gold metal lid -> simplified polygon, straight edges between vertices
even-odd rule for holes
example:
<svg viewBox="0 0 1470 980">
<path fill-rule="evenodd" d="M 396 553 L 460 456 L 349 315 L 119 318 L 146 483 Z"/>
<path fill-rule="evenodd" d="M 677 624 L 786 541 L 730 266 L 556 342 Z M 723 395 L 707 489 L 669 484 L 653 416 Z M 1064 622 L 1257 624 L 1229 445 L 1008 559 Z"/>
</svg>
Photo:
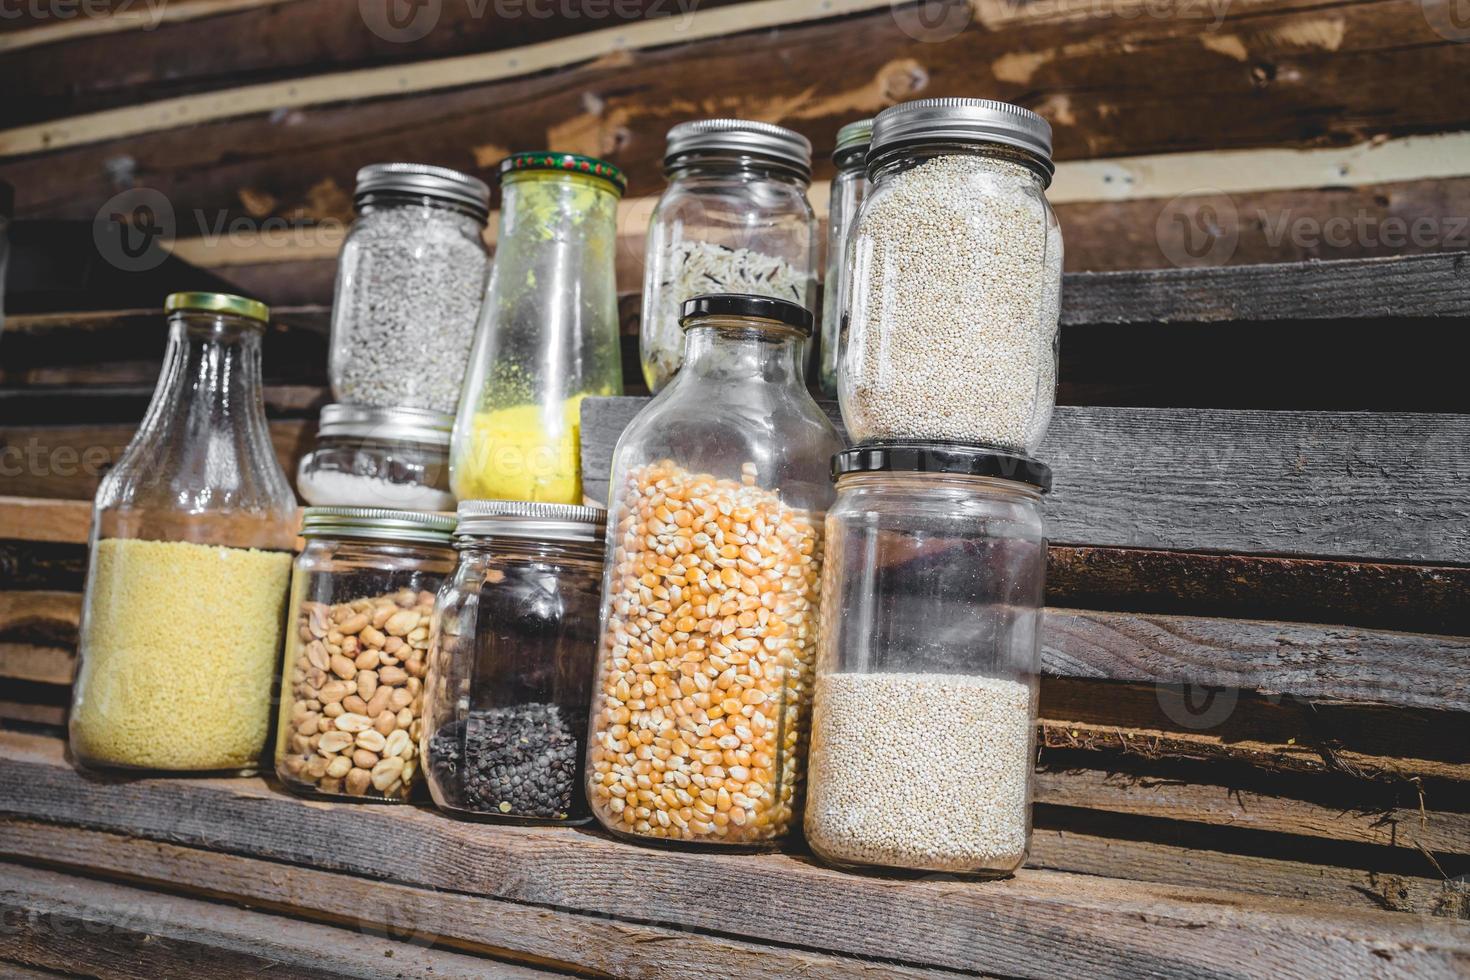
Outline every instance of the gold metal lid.
<svg viewBox="0 0 1470 980">
<path fill-rule="evenodd" d="M 262 302 L 237 295 L 211 292 L 180 292 L 168 295 L 164 306 L 165 312 L 192 311 L 227 313 L 269 323 L 270 313 L 268 306 Z"/>
</svg>

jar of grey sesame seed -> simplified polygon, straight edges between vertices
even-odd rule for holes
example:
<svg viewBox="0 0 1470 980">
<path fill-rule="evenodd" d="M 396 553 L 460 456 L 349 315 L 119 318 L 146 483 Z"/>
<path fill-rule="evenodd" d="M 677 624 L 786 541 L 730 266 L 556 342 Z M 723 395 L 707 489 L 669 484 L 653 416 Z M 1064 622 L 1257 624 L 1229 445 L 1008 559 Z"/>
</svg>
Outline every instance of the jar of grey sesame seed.
<svg viewBox="0 0 1470 980">
<path fill-rule="evenodd" d="M 1040 496 L 1050 487 L 1050 470 L 1029 457 L 956 443 L 877 443 L 839 453 L 834 460 L 838 496 L 826 519 L 826 561 L 823 569 L 805 833 L 813 852 L 828 863 L 992 876 L 1008 875 L 1024 862 L 1029 844 L 1031 787 L 1046 548 Z"/>
<path fill-rule="evenodd" d="M 358 216 L 341 250 L 334 300 L 329 375 L 336 401 L 367 407 L 423 409 L 452 414 L 456 409 L 484 292 L 489 259 L 482 235 L 488 218 L 490 194 L 485 182 L 447 168 L 408 163 L 385 163 L 360 169 L 353 203 Z"/>
<path fill-rule="evenodd" d="M 1034 112 L 1004 103 L 975 99 L 932 99 L 899 104 L 876 116 L 866 165 L 871 185 L 849 242 L 849 325 L 839 371 L 839 398 L 848 431 L 859 442 L 877 439 L 944 439 L 1032 453 L 1043 438 L 1055 405 L 1063 237 L 1044 193 L 1053 175 L 1050 125 Z"/>
<path fill-rule="evenodd" d="M 681 305 L 695 296 L 716 293 L 764 295 L 815 309 L 818 223 L 807 195 L 811 180 L 811 144 L 804 136 L 778 125 L 735 119 L 710 119 L 682 123 L 669 130 L 663 167 L 668 183 L 651 216 L 647 239 L 639 352 L 646 384 L 656 393 L 669 383 L 683 362 L 683 335 L 680 327 Z M 810 372 L 815 344 L 804 344 L 803 372 Z"/>
</svg>

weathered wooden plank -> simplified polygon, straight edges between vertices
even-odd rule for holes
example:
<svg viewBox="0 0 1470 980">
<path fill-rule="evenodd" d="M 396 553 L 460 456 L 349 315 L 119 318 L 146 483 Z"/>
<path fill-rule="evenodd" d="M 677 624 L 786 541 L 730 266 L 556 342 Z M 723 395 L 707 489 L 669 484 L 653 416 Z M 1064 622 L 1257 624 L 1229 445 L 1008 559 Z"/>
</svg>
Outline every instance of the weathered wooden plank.
<svg viewBox="0 0 1470 980">
<path fill-rule="evenodd" d="M 99 480 L 117 461 L 136 429 L 136 424 L 88 426 L 8 426 L 0 432 L 0 456 L 7 465 L 0 472 L 0 495 L 26 497 L 91 499 L 95 494 Z M 314 421 L 286 420 L 270 423 L 271 436 L 278 459 L 289 480 L 294 484 L 296 462 L 310 448 L 316 427 Z"/>
<path fill-rule="evenodd" d="M 1470 316 L 1470 253 L 1454 252 L 1400 257 L 1202 268 L 1080 273 L 1065 277 L 1062 322 L 1068 325 L 1124 323 L 1206 323 Z"/>
<path fill-rule="evenodd" d="M 1470 634 L 1470 568 L 1319 560 L 1251 555 L 1210 554 L 1146 549 L 1051 546 L 1046 577 L 1048 603 L 1067 607 L 1175 613 L 1341 624 L 1461 635 Z"/>
<path fill-rule="evenodd" d="M 1059 676 L 1244 689 L 1364 703 L 1381 703 L 1470 712 L 1470 639 L 1338 627 L 1179 616 L 1163 616 L 1047 608 L 1043 634 L 1042 669 Z"/>
<path fill-rule="evenodd" d="M 87 32 L 85 19 L 50 24 L 49 44 L 21 46 L 36 27 L 12 26 L 0 49 L 13 48 L 0 63 L 0 87 L 28 89 L 28 98 L 5 107 L 0 126 L 9 126 L 239 85 L 524 46 L 645 19 L 670 18 L 673 28 L 693 7 L 664 0 L 637 0 L 601 7 L 575 1 L 557 5 L 557 16 L 536 16 L 527 9 L 501 4 L 502 16 L 472 4 L 450 3 L 437 7 L 432 30 L 406 44 L 373 32 L 355 0 L 318 0 L 312 3 L 254 0 L 221 4 L 214 0 L 193 6 L 220 10 L 186 19 L 166 20 L 144 30 L 149 20 L 135 17 L 125 39 L 117 37 L 122 25 L 106 33 Z M 128 44 L 130 70 L 117 63 L 117 44 Z M 720 0 L 699 4 L 700 9 L 719 5 Z M 71 76 L 75 81 L 63 85 L 58 76 Z M 179 5 L 173 0 L 160 13 Z"/>
<path fill-rule="evenodd" d="M 35 591 L 0 591 L 0 634 L 8 638 L 21 638 L 52 641 L 58 645 L 75 646 L 81 606 L 81 595 L 73 592 L 39 590 Z"/>
<path fill-rule="evenodd" d="M 354 168 L 364 160 L 409 156 L 461 168 L 485 170 L 502 149 L 538 145 L 605 153 L 631 173 L 635 195 L 657 190 L 664 131 L 674 122 L 711 112 L 790 122 L 826 147 L 839 124 L 908 97 L 983 94 L 1033 105 L 1056 123 L 1058 157 L 1072 159 L 1205 148 L 1360 143 L 1385 134 L 1465 129 L 1465 107 L 1439 79 L 1458 78 L 1464 52 L 1430 26 L 1413 0 L 1382 3 L 1335 3 L 1325 10 L 1288 3 L 1258 3 L 1234 30 L 1221 32 L 1211 18 L 1086 16 L 1056 23 L 990 22 L 941 39 L 915 25 L 907 7 L 861 15 L 630 52 L 554 72 L 465 85 L 466 74 L 422 65 L 414 81 L 451 89 L 353 103 L 350 75 L 294 81 L 298 95 L 274 87 L 252 99 L 244 90 L 158 108 L 118 109 L 127 116 L 81 117 L 44 129 L 3 134 L 15 153 L 86 138 L 98 141 L 14 162 L 3 175 L 25 192 L 17 207 L 20 215 L 90 219 L 118 187 L 104 163 L 120 152 L 114 136 L 247 110 L 257 114 L 137 135 L 126 143 L 127 158 L 180 213 L 245 213 L 244 200 L 260 214 L 343 217 Z M 1317 36 L 1326 22 L 1337 45 L 1303 45 L 1296 38 Z M 397 71 L 382 80 L 386 91 L 404 91 Z M 755 63 L 783 65 L 780 72 L 751 73 Z M 1262 70 L 1253 73 L 1237 56 L 1243 49 Z M 739 10 L 731 29 L 752 21 Z"/>
<path fill-rule="evenodd" d="M 1265 974 L 1288 964 L 1304 975 L 1347 972 L 1386 975 L 1452 976 L 1470 953 L 1470 934 L 1462 927 L 1423 918 L 1368 911 L 1325 912 L 1319 905 L 1197 888 L 1118 881 L 1090 876 L 1028 870 L 1005 882 L 979 883 L 946 879 L 900 880 L 840 873 L 780 854 L 742 855 L 647 850 L 572 829 L 493 827 L 456 822 L 435 813 L 399 808 L 312 804 L 274 791 L 258 780 L 92 781 L 68 769 L 54 740 L 0 733 L 0 813 L 236 853 L 411 885 L 728 934 L 734 928 L 751 940 L 929 966 L 1017 975 L 1228 976 Z M 395 841 L 393 848 L 325 847 L 323 841 Z"/>
<path fill-rule="evenodd" d="M 0 680 L 63 685 L 71 685 L 74 669 L 74 649 L 64 647 L 22 643 L 0 642 Z"/>
<path fill-rule="evenodd" d="M 1361 780 L 1307 782 L 1299 775 L 1222 774 L 1219 767 L 1178 763 L 1154 767 L 1117 765 L 1111 770 L 1085 768 L 1096 759 L 1086 753 L 1046 752 L 1036 775 L 1036 800 L 1042 803 L 1144 817 L 1456 855 L 1470 855 L 1470 814 L 1463 811 L 1464 799 L 1450 801 L 1458 809 L 1428 809 L 1411 788 L 1379 787 Z"/>
<path fill-rule="evenodd" d="M 1347 864 L 1317 863 L 1302 858 L 1319 858 L 1297 838 L 1285 839 L 1274 849 L 1278 855 L 1238 854 L 1202 835 L 1194 835 L 1194 847 L 1148 839 L 1139 819 L 1128 817 L 1128 827 L 1112 827 L 1117 836 L 1097 834 L 1098 815 L 1090 811 L 1067 811 L 1044 805 L 1038 809 L 1028 867 L 1085 873 L 1137 880 L 1248 892 L 1365 908 L 1378 908 L 1458 919 L 1470 918 L 1470 886 L 1462 881 L 1436 879 L 1425 861 L 1417 874 Z"/>
<path fill-rule="evenodd" d="M 0 539 L 11 539 L 35 542 L 68 543 L 85 543 L 88 535 L 91 509 L 90 504 L 77 501 L 54 500 L 8 496 L 0 498 Z"/>
<path fill-rule="evenodd" d="M 1046 676 L 1041 680 L 1039 741 L 1047 749 L 1079 749 L 1137 757 L 1148 760 L 1189 759 L 1210 762 L 1242 763 L 1257 769 L 1315 774 L 1334 773 L 1389 783 L 1430 779 L 1470 782 L 1470 714 L 1259 695 L 1244 691 L 1163 684 L 1131 684 Z"/>
<path fill-rule="evenodd" d="M 336 928 L 272 915 L 9 864 L 0 877 L 0 906 L 8 928 L 0 931 L 0 957 L 29 966 L 80 974 L 143 980 L 188 976 L 257 980 L 263 974 L 305 975 L 336 978 L 422 977 L 445 978 L 539 978 L 562 974 L 429 947 L 425 944 L 374 935 L 365 921 L 358 929 Z"/>
<path fill-rule="evenodd" d="M 794 978 L 822 977 L 917 978 L 952 974 L 745 942 L 729 938 L 530 906 L 510 901 L 436 891 L 294 866 L 286 876 L 274 862 L 104 833 L 24 821 L 0 821 L 0 854 L 106 877 L 176 889 L 330 923 L 356 923 L 358 927 L 388 930 L 413 941 L 606 976 L 687 977 L 693 963 L 708 972 L 740 977 L 758 959 L 763 976 Z"/>
<path fill-rule="evenodd" d="M 1470 419 L 1441 415 L 1058 407 L 1038 456 L 1054 468 L 1054 489 L 1046 508 L 1050 539 L 1062 544 L 1207 550 L 1456 563 L 1470 561 Z M 615 440 L 646 400 L 593 398 L 583 403 L 581 434 L 584 493 L 590 501 L 604 501 Z M 841 422 L 834 403 L 823 405 L 835 422 Z"/>
</svg>

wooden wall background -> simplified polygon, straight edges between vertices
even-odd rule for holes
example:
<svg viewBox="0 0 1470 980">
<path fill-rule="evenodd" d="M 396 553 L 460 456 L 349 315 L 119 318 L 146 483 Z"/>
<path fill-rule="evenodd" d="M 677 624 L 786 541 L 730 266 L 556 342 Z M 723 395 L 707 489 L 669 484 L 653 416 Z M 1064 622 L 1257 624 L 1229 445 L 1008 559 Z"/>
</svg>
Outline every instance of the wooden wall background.
<svg viewBox="0 0 1470 980">
<path fill-rule="evenodd" d="M 341 924 L 340 887 L 381 870 L 353 857 L 290 894 L 245 859 L 310 864 L 298 842 L 324 831 L 320 815 L 258 789 L 142 787 L 115 813 L 64 768 L 54 738 L 68 698 L 90 494 L 139 421 L 159 366 L 162 296 L 179 288 L 229 287 L 277 307 L 265 357 L 273 438 L 287 471 L 310 443 L 324 387 L 333 266 L 359 165 L 402 157 L 489 175 L 506 152 L 547 147 L 606 156 L 630 172 L 618 266 L 632 395 L 643 234 L 668 126 L 715 113 L 779 122 L 804 132 L 818 149 L 813 201 L 824 211 L 833 137 L 840 124 L 913 97 L 983 95 L 1027 104 L 1054 124 L 1059 170 L 1052 192 L 1068 244 L 1059 420 L 1046 450 L 1057 467 L 1036 845 L 1035 872 L 1005 894 L 1031 912 L 1072 894 L 1105 909 L 1114 899 L 1091 876 L 1194 891 L 1155 906 L 1135 892 L 1087 937 L 1101 943 L 1135 912 L 1213 931 L 1178 962 L 1104 957 L 1102 971 L 1230 973 L 1233 938 L 1200 908 L 1302 899 L 1239 926 L 1252 943 L 1284 915 L 1320 968 L 1394 973 L 1385 958 L 1341 938 L 1383 934 L 1383 912 L 1470 919 L 1470 391 L 1459 352 L 1470 309 L 1470 30 L 1454 0 L 1154 0 L 703 0 L 691 11 L 670 0 L 624 0 L 601 18 L 598 0 L 558 0 L 554 17 L 443 0 L 435 30 L 411 43 L 375 34 L 354 0 L 173 0 L 153 13 L 135 0 L 108 0 L 113 16 L 0 19 L 0 176 L 16 188 L 15 242 L 0 363 L 0 723 L 11 729 L 0 855 L 155 884 L 176 872 L 185 889 L 272 905 L 316 901 L 310 917 Z M 880 950 L 858 920 L 825 925 L 818 910 L 781 921 L 755 911 L 751 937 L 858 956 L 816 965 L 792 953 L 791 971 L 843 972 L 878 956 L 942 970 L 1024 971 L 1030 961 L 1006 943 L 933 949 L 911 938 Z M 477 918 L 450 945 L 503 947 L 531 931 L 528 908 L 597 901 L 561 879 L 496 895 L 487 873 L 400 860 L 387 871 L 400 889 L 452 889 L 493 897 L 512 919 Z M 112 263 L 93 241 L 96 219 L 161 201 L 172 219 L 151 269 Z M 230 821 L 267 804 L 295 843 L 158 817 L 173 792 Z M 633 402 L 597 405 L 583 446 L 594 475 Z M 523 870 L 563 845 L 496 837 L 496 860 Z M 943 892 L 835 885 L 842 906 Z M 467 846 L 463 829 L 413 815 L 438 855 Z M 631 939 L 624 958 L 578 960 L 592 972 L 647 956 L 649 976 L 678 973 Z M 1395 953 L 1465 943 L 1462 931 L 1396 939 Z M 828 894 L 809 866 L 782 858 L 771 866 Z M 56 894 L 44 873 L 26 871 L 27 902 Z M 682 918 L 688 902 L 667 915 L 701 937 L 712 924 Z M 355 813 L 354 825 L 386 834 L 381 814 Z M 230 850 L 231 869 L 208 864 L 208 849 Z M 989 916 L 992 893 L 965 893 Z"/>
</svg>

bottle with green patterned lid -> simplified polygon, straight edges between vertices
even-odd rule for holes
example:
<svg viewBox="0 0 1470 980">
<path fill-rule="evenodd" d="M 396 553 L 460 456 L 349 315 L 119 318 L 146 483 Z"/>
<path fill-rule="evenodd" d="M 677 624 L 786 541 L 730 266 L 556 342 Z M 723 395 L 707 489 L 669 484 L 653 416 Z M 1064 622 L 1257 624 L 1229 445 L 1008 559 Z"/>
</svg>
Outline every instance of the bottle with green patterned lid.
<svg viewBox="0 0 1470 980">
<path fill-rule="evenodd" d="M 574 154 L 538 152 L 512 155 L 499 167 L 502 196 L 495 260 L 455 422 L 451 451 L 451 486 L 458 499 L 506 499 L 578 504 L 582 500 L 578 444 L 580 402 L 588 396 L 622 394 L 615 270 L 617 204 L 627 183 L 622 171 L 607 162 Z"/>
</svg>

